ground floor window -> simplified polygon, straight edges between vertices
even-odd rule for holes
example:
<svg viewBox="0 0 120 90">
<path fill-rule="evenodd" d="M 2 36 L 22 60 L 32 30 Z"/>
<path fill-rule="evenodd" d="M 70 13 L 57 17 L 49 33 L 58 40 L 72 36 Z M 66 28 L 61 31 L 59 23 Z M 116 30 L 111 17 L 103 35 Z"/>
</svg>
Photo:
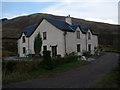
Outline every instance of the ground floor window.
<svg viewBox="0 0 120 90">
<path fill-rule="evenodd" d="M 24 46 L 23 48 L 23 54 L 27 53 L 26 52 L 26 48 Z"/>
<path fill-rule="evenodd" d="M 43 51 L 46 51 L 47 50 L 47 46 L 45 46 L 47 45 L 43 46 Z"/>
<path fill-rule="evenodd" d="M 92 52 L 91 51 L 91 44 L 88 44 L 88 51 Z"/>
<path fill-rule="evenodd" d="M 79 44 L 77 44 L 77 52 L 80 52 L 81 50 L 81 45 Z"/>
</svg>

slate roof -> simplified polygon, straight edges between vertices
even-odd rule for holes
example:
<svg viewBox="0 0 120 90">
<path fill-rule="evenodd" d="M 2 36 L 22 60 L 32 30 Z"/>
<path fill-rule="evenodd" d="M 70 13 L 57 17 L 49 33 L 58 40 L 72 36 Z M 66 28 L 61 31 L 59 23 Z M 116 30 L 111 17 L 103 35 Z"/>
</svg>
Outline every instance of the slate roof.
<svg viewBox="0 0 120 90">
<path fill-rule="evenodd" d="M 67 31 L 74 32 L 75 30 L 71 28 L 69 24 L 64 21 L 50 18 L 45 18 L 45 19 L 56 27 L 62 30 L 63 31 Z"/>
<path fill-rule="evenodd" d="M 43 18 L 45 19 L 57 28 L 58 28 L 63 31 L 74 32 L 75 32 L 77 27 L 79 27 L 83 33 L 87 33 L 87 32 L 89 28 L 90 27 L 86 27 L 79 24 L 74 24 L 70 25 L 64 21 L 50 18 Z M 30 37 L 39 25 L 40 24 L 34 24 L 36 25 L 29 26 L 24 29 L 21 34 L 21 36 L 23 32 L 24 33 L 26 37 Z M 93 35 L 97 35 L 95 33 L 91 31 Z M 18 37 L 18 40 L 20 37 L 22 36 Z"/>
<path fill-rule="evenodd" d="M 31 36 L 35 29 L 37 28 L 38 24 L 34 24 L 36 25 L 29 26 L 22 31 L 22 33 L 24 33 L 26 37 L 27 37 Z"/>
</svg>

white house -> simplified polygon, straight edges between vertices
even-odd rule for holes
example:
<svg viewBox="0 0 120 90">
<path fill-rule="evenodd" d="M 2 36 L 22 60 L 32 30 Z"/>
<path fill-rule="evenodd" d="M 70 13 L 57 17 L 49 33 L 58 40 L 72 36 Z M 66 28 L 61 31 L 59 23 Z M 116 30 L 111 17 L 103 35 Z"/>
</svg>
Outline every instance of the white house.
<svg viewBox="0 0 120 90">
<path fill-rule="evenodd" d="M 49 18 L 43 18 L 41 22 L 38 24 L 30 26 L 26 28 L 22 32 L 19 38 L 18 39 L 18 53 L 20 57 L 25 57 L 27 55 L 31 54 L 35 54 L 34 51 L 34 40 L 39 32 L 42 38 L 42 45 L 40 54 L 41 53 L 42 55 L 42 51 L 45 50 L 50 50 L 51 52 L 51 56 L 55 56 L 60 55 L 63 57 L 67 54 L 69 54 L 73 52 L 75 52 L 79 55 L 82 55 L 83 52 L 90 51 L 93 55 L 95 50 L 95 49 L 98 45 L 98 38 L 97 36 L 90 28 L 82 26 L 82 25 L 72 23 L 72 19 L 71 19 L 70 15 L 65 18 L 65 21 Z"/>
</svg>

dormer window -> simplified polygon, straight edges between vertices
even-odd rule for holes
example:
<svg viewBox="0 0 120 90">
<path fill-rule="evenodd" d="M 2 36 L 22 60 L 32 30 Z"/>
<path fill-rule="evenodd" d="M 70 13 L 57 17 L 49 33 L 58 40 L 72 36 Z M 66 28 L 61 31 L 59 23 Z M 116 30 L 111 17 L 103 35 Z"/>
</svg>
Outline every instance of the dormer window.
<svg viewBox="0 0 120 90">
<path fill-rule="evenodd" d="M 88 39 L 91 39 L 91 35 L 89 31 L 88 34 Z"/>
<path fill-rule="evenodd" d="M 22 37 L 22 42 L 25 43 L 25 36 Z"/>
<path fill-rule="evenodd" d="M 80 31 L 77 31 L 77 39 L 80 39 Z"/>
<path fill-rule="evenodd" d="M 46 40 L 47 38 L 46 32 L 43 32 L 43 40 Z"/>
</svg>

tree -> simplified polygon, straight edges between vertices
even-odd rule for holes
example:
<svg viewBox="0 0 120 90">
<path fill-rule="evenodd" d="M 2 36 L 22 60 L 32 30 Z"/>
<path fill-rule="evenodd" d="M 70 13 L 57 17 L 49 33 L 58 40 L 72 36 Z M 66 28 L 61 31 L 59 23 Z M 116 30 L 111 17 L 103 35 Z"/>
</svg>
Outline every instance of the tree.
<svg viewBox="0 0 120 90">
<path fill-rule="evenodd" d="M 42 43 L 42 39 L 40 35 L 40 33 L 37 33 L 39 34 L 35 37 L 34 44 L 34 50 L 36 55 L 40 55 L 39 54 L 41 50 Z"/>
</svg>

